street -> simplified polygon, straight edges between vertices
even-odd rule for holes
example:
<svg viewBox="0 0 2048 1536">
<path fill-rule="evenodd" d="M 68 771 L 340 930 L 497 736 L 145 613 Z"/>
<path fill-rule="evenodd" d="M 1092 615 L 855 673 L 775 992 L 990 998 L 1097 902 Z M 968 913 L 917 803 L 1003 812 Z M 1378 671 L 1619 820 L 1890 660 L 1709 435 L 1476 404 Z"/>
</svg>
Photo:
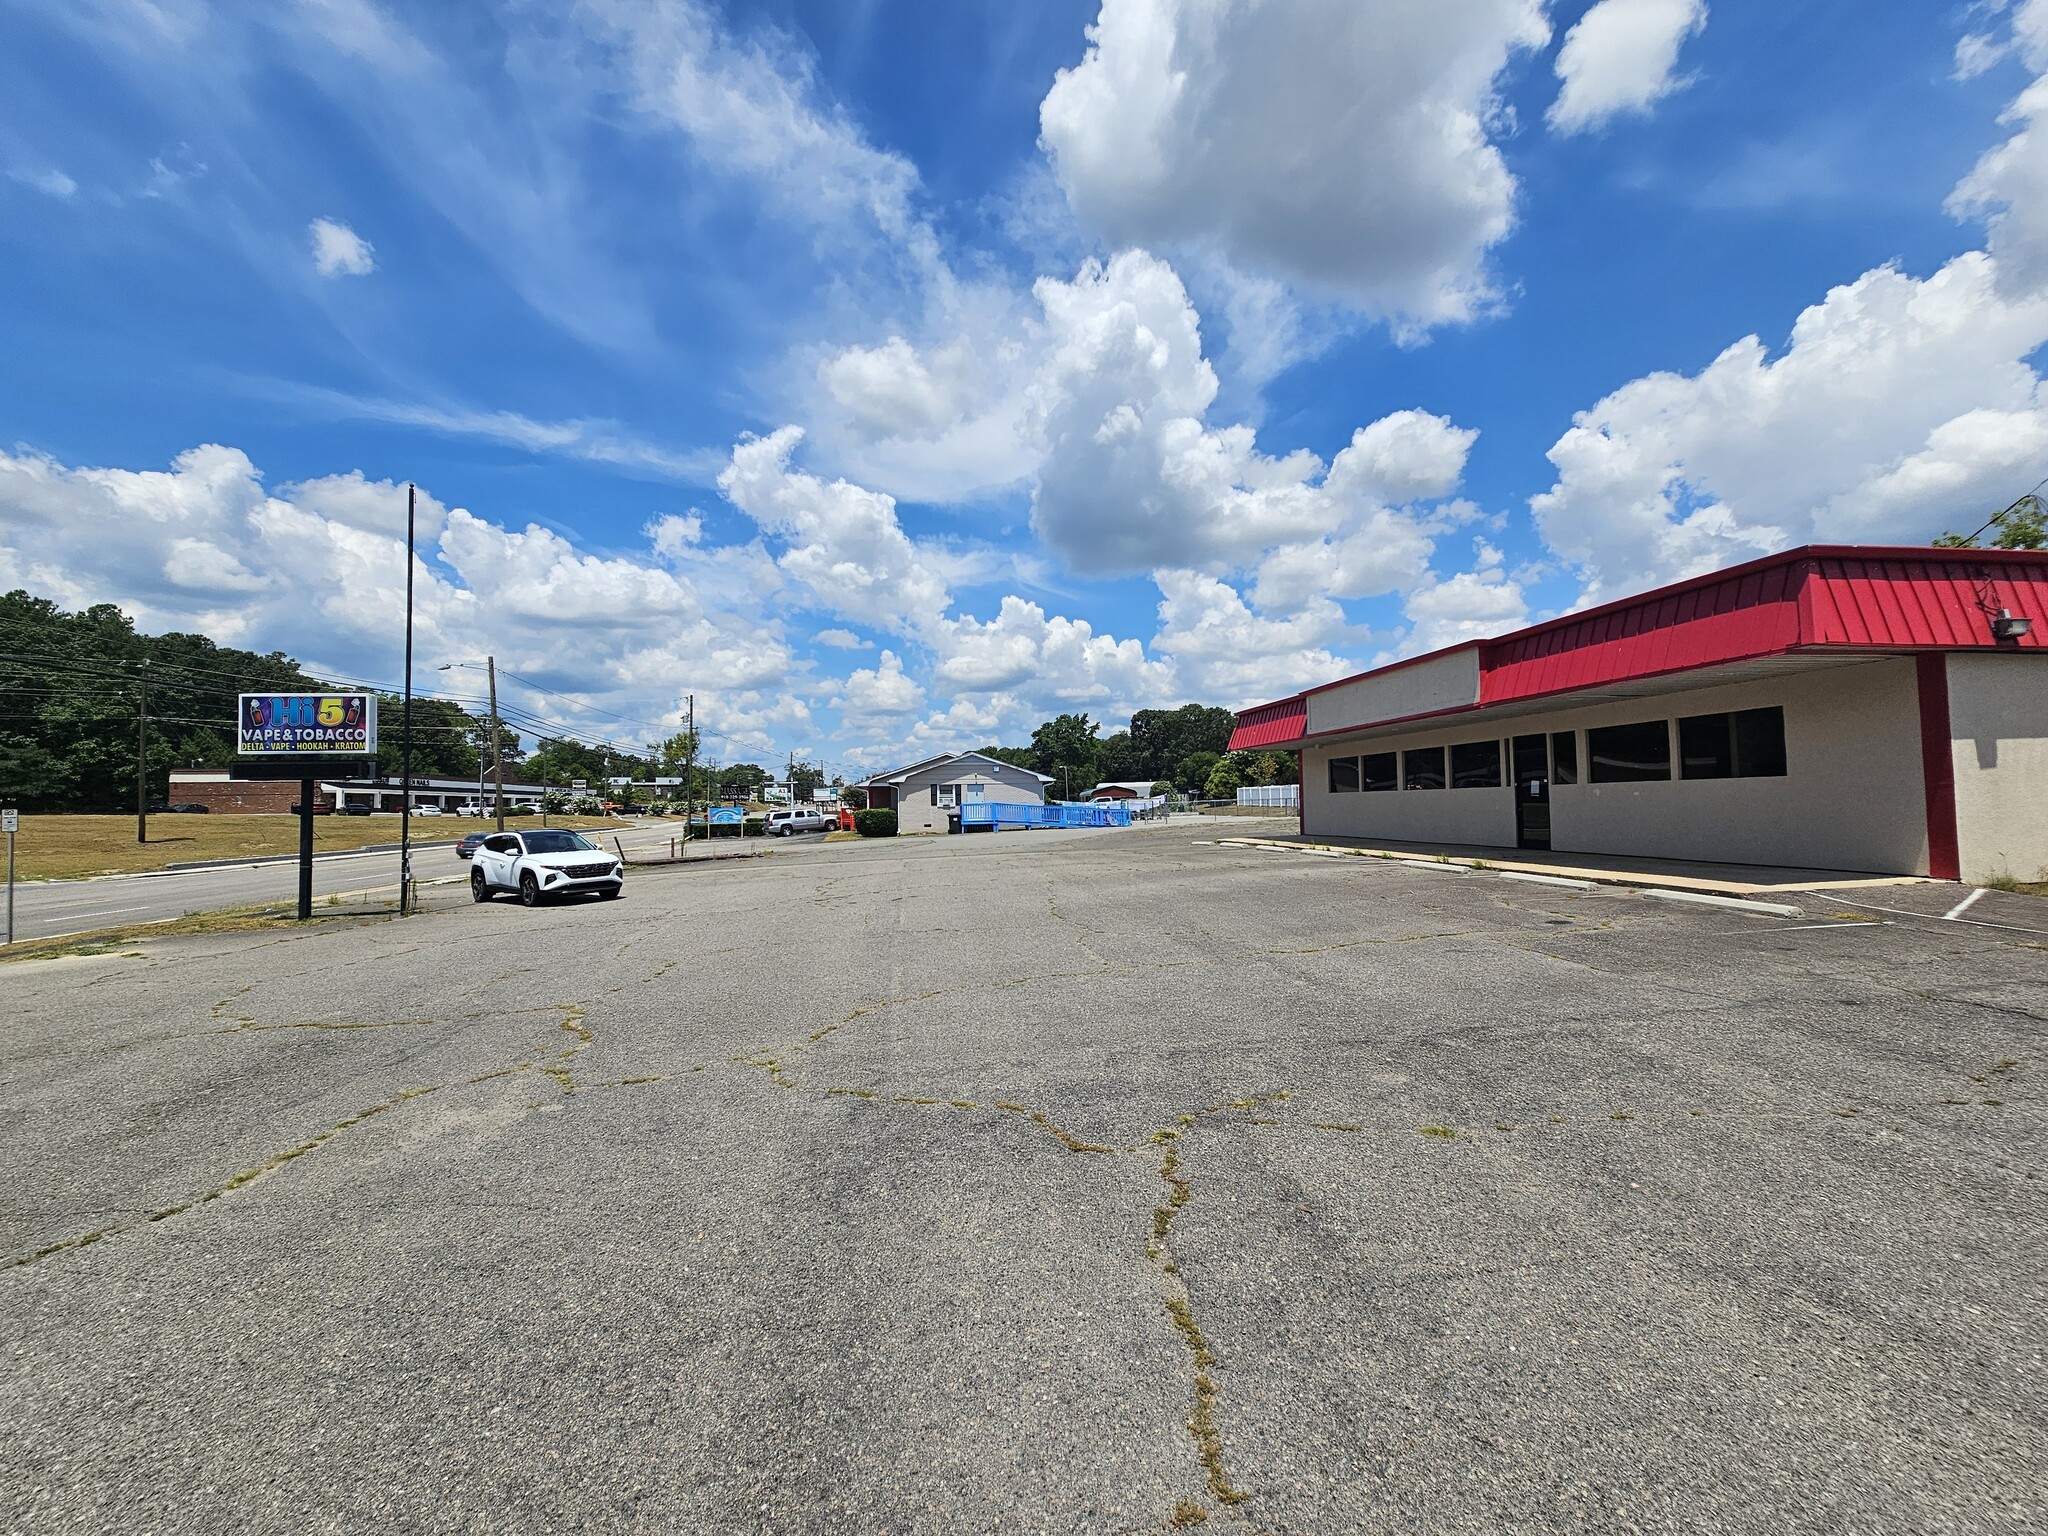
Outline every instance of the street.
<svg viewBox="0 0 2048 1536">
<path fill-rule="evenodd" d="M 15 934 L 22 941 L 178 918 L 189 914 L 296 899 L 297 857 L 287 856 L 250 864 L 82 880 L 21 882 L 15 890 Z M 395 900 L 399 868 L 399 854 L 389 851 L 316 857 L 314 879 L 316 900 L 333 894 L 377 891 Z M 589 834 L 609 848 L 615 836 L 629 854 L 659 853 L 680 833 L 678 825 L 658 822 L 635 825 L 622 822 L 616 831 L 595 831 Z M 466 878 L 467 865 L 456 856 L 451 843 L 414 848 L 414 877 L 423 882 L 454 876 Z M 423 837 L 440 841 L 490 823 L 449 819 L 430 819 Z"/>
<path fill-rule="evenodd" d="M 1492 1532 L 2036 1531 L 2048 1497 L 2047 925 L 2032 898 L 1991 893 L 1964 923 L 1938 921 L 1934 887 L 1786 919 L 1413 866 L 1218 846 L 1180 825 L 814 845 L 751 861 L 631 874 L 625 900 L 532 910 L 442 890 L 424 915 L 285 935 L 213 934 L 0 968 L 2 1264 L 0 1527 L 35 1532 Z"/>
</svg>

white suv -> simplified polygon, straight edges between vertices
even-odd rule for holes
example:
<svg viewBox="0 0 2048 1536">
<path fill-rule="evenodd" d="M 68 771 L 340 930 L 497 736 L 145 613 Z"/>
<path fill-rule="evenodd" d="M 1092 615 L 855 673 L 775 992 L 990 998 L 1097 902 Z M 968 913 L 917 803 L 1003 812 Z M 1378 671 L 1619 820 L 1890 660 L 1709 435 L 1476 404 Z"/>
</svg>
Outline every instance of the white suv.
<svg viewBox="0 0 2048 1536">
<path fill-rule="evenodd" d="M 825 831 L 832 825 L 831 821 L 815 807 L 803 807 L 770 811 L 765 824 L 765 834 L 772 836 L 787 836 L 802 832 Z"/>
<path fill-rule="evenodd" d="M 500 892 L 516 892 L 523 904 L 531 908 L 557 896 L 593 892 L 605 899 L 617 899 L 623 891 L 623 863 L 577 832 L 555 829 L 537 829 L 521 832 L 494 833 L 486 837 L 472 855 L 471 887 L 474 900 L 483 904 Z"/>
</svg>

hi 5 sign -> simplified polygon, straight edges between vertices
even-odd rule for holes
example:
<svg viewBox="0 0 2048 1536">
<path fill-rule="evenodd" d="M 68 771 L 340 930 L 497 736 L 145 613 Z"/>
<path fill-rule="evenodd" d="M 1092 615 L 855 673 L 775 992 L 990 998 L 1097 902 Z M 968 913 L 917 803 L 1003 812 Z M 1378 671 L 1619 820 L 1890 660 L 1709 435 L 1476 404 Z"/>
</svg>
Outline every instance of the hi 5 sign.
<svg viewBox="0 0 2048 1536">
<path fill-rule="evenodd" d="M 245 756 L 293 754 L 335 754 L 361 757 L 375 753 L 377 746 L 377 698 L 369 692 L 302 694 L 243 694 L 239 696 L 237 752 Z"/>
</svg>

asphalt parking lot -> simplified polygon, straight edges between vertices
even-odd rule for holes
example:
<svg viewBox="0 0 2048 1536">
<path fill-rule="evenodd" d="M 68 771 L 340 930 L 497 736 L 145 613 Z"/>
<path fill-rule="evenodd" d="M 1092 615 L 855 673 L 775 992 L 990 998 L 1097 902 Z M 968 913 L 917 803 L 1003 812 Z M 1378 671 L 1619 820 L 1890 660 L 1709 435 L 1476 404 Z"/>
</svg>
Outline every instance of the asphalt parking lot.
<svg viewBox="0 0 2048 1536">
<path fill-rule="evenodd" d="M 2048 997 L 2048 904 L 1994 893 L 1953 924 L 1926 887 L 1851 922 L 1820 902 L 1794 920 L 1381 863 L 1203 846 L 1180 826 L 784 848 L 764 859 L 635 873 L 624 904 L 462 907 L 294 936 L 214 936 L 0 968 L 0 1263 L 8 1341 L 0 1384 L 0 1526 L 54 1532 L 1350 1532 L 2038 1532 L 2048 1500 L 2048 1151 L 2041 1090 Z"/>
</svg>

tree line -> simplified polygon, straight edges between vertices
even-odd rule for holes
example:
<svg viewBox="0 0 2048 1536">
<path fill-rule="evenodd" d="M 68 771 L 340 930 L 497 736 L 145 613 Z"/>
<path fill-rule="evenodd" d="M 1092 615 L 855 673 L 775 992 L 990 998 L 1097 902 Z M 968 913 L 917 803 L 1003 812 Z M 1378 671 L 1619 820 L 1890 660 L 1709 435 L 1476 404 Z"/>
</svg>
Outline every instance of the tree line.
<svg viewBox="0 0 2048 1536">
<path fill-rule="evenodd" d="M 1222 799 L 1233 797 L 1240 787 L 1294 783 L 1298 773 L 1294 755 L 1282 752 L 1229 752 L 1228 744 L 1236 723 L 1235 713 L 1225 708 L 1190 703 L 1178 708 L 1135 711 L 1128 728 L 1102 736 L 1100 724 L 1085 713 L 1063 713 L 1035 728 L 1028 747 L 984 747 L 985 754 L 1051 777 L 1054 798 L 1077 799 L 1100 782 L 1142 783 L 1155 788 L 1167 786 L 1195 797 Z"/>
</svg>

